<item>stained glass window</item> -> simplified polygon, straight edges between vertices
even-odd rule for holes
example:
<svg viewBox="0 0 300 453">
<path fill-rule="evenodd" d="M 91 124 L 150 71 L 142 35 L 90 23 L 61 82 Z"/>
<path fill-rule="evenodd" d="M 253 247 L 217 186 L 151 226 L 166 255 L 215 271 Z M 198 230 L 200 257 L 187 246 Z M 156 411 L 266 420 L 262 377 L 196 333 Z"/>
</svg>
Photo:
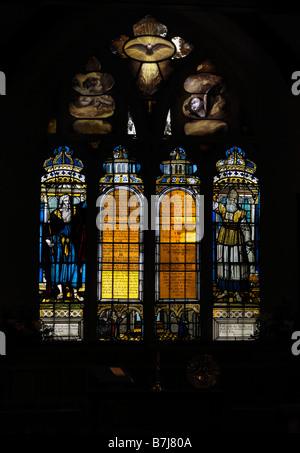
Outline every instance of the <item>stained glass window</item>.
<svg viewBox="0 0 300 453">
<path fill-rule="evenodd" d="M 143 337 L 143 233 L 144 211 L 143 184 L 141 179 L 137 176 L 140 166 L 132 159 L 128 157 L 128 152 L 123 146 L 119 146 L 113 150 L 113 158 L 109 159 L 104 165 L 106 173 L 100 180 L 100 190 L 97 204 L 100 209 L 97 219 L 97 225 L 99 230 L 98 261 L 98 339 L 121 339 L 138 340 Z"/>
<path fill-rule="evenodd" d="M 199 249 L 201 234 L 200 211 L 201 213 L 200 180 L 192 174 L 196 171 L 196 166 L 186 159 L 186 152 L 181 148 L 176 148 L 170 154 L 170 160 L 162 162 L 161 169 L 164 174 L 157 179 L 156 226 L 156 302 L 155 306 L 156 336 L 160 339 L 198 338 L 200 334 L 200 253 Z"/>
<path fill-rule="evenodd" d="M 254 175 L 257 166 L 245 157 L 244 151 L 236 146 L 226 151 L 226 158 L 217 162 L 218 175 L 214 178 L 213 193 L 213 289 L 214 301 L 213 310 L 214 338 L 222 340 L 253 338 L 256 332 L 255 321 L 259 313 L 260 299 L 259 270 L 259 235 L 260 193 L 258 180 Z"/>
<path fill-rule="evenodd" d="M 165 127 L 164 132 L 164 136 L 168 136 L 172 135 L 171 117 L 171 113 L 170 110 L 169 110 L 167 115 Z"/>
<path fill-rule="evenodd" d="M 83 316 L 85 292 L 85 282 L 86 266 L 85 262 L 86 226 L 86 190 L 85 177 L 82 173 L 83 167 L 83 162 L 73 156 L 73 151 L 67 146 L 61 146 L 54 150 L 54 155 L 44 162 L 45 173 L 41 179 L 40 230 L 40 268 L 39 279 L 40 301 L 40 317 L 42 322 L 44 339 L 79 340 L 83 338 Z"/>
<path fill-rule="evenodd" d="M 206 59 L 199 64 L 196 69 L 196 73 L 188 76 L 184 82 L 184 88 L 186 97 L 182 105 L 182 112 L 185 118 L 184 125 L 184 131 L 185 135 L 200 136 L 215 136 L 225 135 L 228 130 L 228 125 L 230 117 L 230 97 L 225 82 L 224 77 L 218 74 L 216 66 L 210 59 Z"/>
<path fill-rule="evenodd" d="M 127 130 L 128 135 L 133 135 L 131 136 L 136 137 L 136 131 L 135 124 L 130 111 L 128 113 Z"/>
<path fill-rule="evenodd" d="M 101 63 L 96 57 L 92 57 L 86 64 L 83 72 L 75 74 L 72 81 L 73 95 L 69 105 L 69 112 L 71 116 L 72 129 L 77 133 L 82 134 L 109 134 L 112 130 L 112 125 L 110 119 L 115 114 L 115 101 L 112 95 L 112 89 L 114 86 L 114 80 L 111 73 L 101 72 Z"/>
<path fill-rule="evenodd" d="M 135 80 L 139 95 L 147 101 L 149 112 L 152 112 L 154 97 L 162 86 L 168 79 L 176 66 L 175 62 L 187 56 L 193 50 L 193 46 L 180 37 L 168 37 L 168 28 L 153 17 L 147 15 L 133 26 L 133 37 L 129 37 L 123 34 L 113 40 L 111 47 L 113 53 L 129 61 L 131 72 Z"/>
</svg>

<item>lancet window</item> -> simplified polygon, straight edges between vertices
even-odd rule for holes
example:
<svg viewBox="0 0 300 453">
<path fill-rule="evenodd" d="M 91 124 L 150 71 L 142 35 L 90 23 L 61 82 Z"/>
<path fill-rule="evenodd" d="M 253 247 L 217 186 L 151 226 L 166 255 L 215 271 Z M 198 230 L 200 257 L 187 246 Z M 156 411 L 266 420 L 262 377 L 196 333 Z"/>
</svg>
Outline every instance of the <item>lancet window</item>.
<svg viewBox="0 0 300 453">
<path fill-rule="evenodd" d="M 245 152 L 240 148 L 234 147 L 226 151 L 226 158 L 217 162 L 218 175 L 214 178 L 213 189 L 213 228 L 214 232 L 213 245 L 213 290 L 214 302 L 213 307 L 214 339 L 249 339 L 256 334 L 256 319 L 259 314 L 260 304 L 259 231 L 260 203 L 260 192 L 258 179 L 254 175 L 257 166 L 251 161 L 245 158 Z"/>
<path fill-rule="evenodd" d="M 41 179 L 40 226 L 40 259 L 39 282 L 40 306 L 40 318 L 43 325 L 43 334 L 45 339 L 57 339 L 78 340 L 83 338 L 83 315 L 85 298 L 86 258 L 86 187 L 82 161 L 72 156 L 73 152 L 68 146 L 61 146 L 54 150 L 54 155 L 44 162 L 45 173 Z"/>
<path fill-rule="evenodd" d="M 185 151 L 181 148 L 176 148 L 170 154 L 170 160 L 162 162 L 161 167 L 164 173 L 156 182 L 157 191 L 156 214 L 156 300 L 155 308 L 156 338 L 163 339 L 197 338 L 200 334 L 200 250 L 201 228 L 201 210 L 200 181 L 198 177 L 193 175 L 197 167 L 188 160 Z"/>
</svg>

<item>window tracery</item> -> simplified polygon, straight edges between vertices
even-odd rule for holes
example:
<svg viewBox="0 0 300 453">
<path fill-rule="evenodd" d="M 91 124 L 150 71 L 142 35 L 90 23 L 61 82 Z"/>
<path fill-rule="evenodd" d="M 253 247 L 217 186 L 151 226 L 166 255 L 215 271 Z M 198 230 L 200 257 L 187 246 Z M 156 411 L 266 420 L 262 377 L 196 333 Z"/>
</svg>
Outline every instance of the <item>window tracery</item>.
<svg viewBox="0 0 300 453">
<path fill-rule="evenodd" d="M 143 180 L 137 175 L 141 165 L 129 156 L 126 148 L 118 146 L 113 150 L 113 157 L 104 163 L 105 174 L 100 180 L 98 204 L 100 214 L 106 212 L 108 220 L 98 217 L 97 268 L 97 339 L 141 340 L 144 336 L 144 240 L 145 202 Z M 256 168 L 255 164 L 244 158 L 244 152 L 236 147 L 227 151 L 227 159 L 217 163 L 218 174 L 213 183 L 213 322 L 215 339 L 250 338 L 255 334 L 255 320 L 259 312 L 260 299 L 258 254 L 259 248 L 259 184 L 253 174 Z M 199 178 L 194 175 L 198 167 L 188 160 L 184 149 L 177 147 L 170 153 L 170 159 L 161 163 L 163 175 L 156 180 L 156 193 L 155 272 L 154 328 L 157 339 L 194 339 L 201 337 L 200 310 L 200 266 L 202 259 L 200 248 L 203 220 Z M 61 209 L 65 195 L 69 196 L 67 204 L 74 209 L 73 219 L 80 206 L 81 226 L 85 220 L 86 198 L 86 184 L 78 161 L 68 147 L 60 147 L 49 161 L 54 166 L 51 180 L 49 163 L 45 167 L 48 174 L 42 180 L 40 265 L 41 320 L 61 339 L 81 339 L 84 314 L 85 278 L 86 264 L 82 262 L 78 274 L 82 281 L 81 287 L 76 289 L 69 275 L 63 283 L 56 281 L 57 291 L 68 282 L 65 290 L 54 295 L 49 284 L 54 275 L 59 275 L 59 257 L 51 264 L 51 258 L 45 265 L 45 229 L 53 229 L 52 219 Z M 175 104 L 168 105 L 161 139 L 167 143 L 169 138 L 175 138 L 178 131 L 175 115 L 180 117 L 180 129 L 185 136 L 201 137 L 218 137 L 227 135 L 231 119 L 231 98 L 224 77 L 218 74 L 216 66 L 211 59 L 205 59 L 196 67 L 196 72 L 181 80 L 181 93 Z M 159 96 L 161 87 L 167 83 L 176 66 L 176 61 L 189 55 L 194 48 L 181 37 L 170 37 L 166 26 L 149 15 L 133 26 L 133 37 L 122 35 L 112 41 L 111 51 L 127 61 L 136 85 L 138 102 L 145 100 L 150 114 Z M 68 105 L 68 120 L 74 133 L 95 136 L 89 143 L 94 149 L 99 149 L 102 139 L 112 133 L 117 101 L 113 90 L 115 81 L 111 73 L 101 72 L 101 62 L 95 56 L 88 61 L 83 72 L 75 74 L 72 81 L 73 95 Z M 127 115 L 121 130 L 127 132 L 127 138 L 138 140 L 141 128 L 136 128 L 136 115 L 126 103 Z M 242 214 L 227 223 L 226 203 L 236 199 Z M 68 159 L 73 160 L 73 172 L 63 181 L 61 172 Z M 49 122 L 48 134 L 57 134 L 57 118 Z M 78 261 L 69 254 L 70 263 L 65 266 L 67 276 Z M 152 120 L 146 115 L 146 122 L 151 133 Z M 134 225 L 129 222 L 134 212 L 136 216 Z M 227 235 L 228 224 L 233 232 Z M 81 249 L 85 244 L 85 237 L 81 242 Z M 148 200 L 151 195 L 146 187 Z"/>
</svg>

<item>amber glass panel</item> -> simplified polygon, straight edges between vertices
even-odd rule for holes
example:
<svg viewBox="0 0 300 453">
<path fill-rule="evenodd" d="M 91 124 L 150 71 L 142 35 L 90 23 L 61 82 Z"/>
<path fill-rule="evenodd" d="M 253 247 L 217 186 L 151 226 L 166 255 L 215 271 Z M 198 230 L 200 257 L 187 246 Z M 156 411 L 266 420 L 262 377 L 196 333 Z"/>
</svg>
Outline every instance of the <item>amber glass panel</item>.
<svg viewBox="0 0 300 453">
<path fill-rule="evenodd" d="M 196 207 L 192 196 L 183 190 L 172 190 L 163 197 L 160 207 L 160 299 L 173 299 L 196 298 L 196 226 Z"/>
<path fill-rule="evenodd" d="M 140 256 L 138 198 L 130 192 L 125 189 L 116 189 L 107 197 L 111 197 L 104 204 L 105 213 L 106 215 L 103 220 L 105 225 L 102 234 L 102 262 L 101 299 L 139 299 L 139 258 Z"/>
</svg>

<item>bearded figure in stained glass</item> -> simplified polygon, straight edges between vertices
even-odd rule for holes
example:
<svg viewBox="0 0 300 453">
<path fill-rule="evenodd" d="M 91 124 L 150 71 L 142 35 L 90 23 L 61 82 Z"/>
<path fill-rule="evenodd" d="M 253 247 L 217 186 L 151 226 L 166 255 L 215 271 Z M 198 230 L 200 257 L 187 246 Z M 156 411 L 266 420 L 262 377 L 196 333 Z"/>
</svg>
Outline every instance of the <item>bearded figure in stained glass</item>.
<svg viewBox="0 0 300 453">
<path fill-rule="evenodd" d="M 246 211 L 239 206 L 238 199 L 238 194 L 235 189 L 231 189 L 228 193 L 226 197 L 225 203 L 219 202 L 214 202 L 214 208 L 221 220 L 221 225 L 217 237 L 217 245 L 216 249 L 217 255 L 217 283 L 218 287 L 221 292 L 217 297 L 222 298 L 230 292 L 234 292 L 237 302 L 242 300 L 240 293 L 249 291 L 250 263 L 254 261 L 254 244 L 251 239 L 251 231 L 246 216 Z"/>
<path fill-rule="evenodd" d="M 84 260 L 85 226 L 84 218 L 85 206 L 85 202 L 72 206 L 71 197 L 67 194 L 60 196 L 57 208 L 51 212 L 48 223 L 45 225 L 43 235 L 43 265 L 49 290 L 53 291 L 58 290 L 57 300 L 63 299 L 66 288 L 73 292 L 73 297 L 79 301 L 84 300 L 78 293 L 81 283 L 81 270 Z"/>
</svg>

